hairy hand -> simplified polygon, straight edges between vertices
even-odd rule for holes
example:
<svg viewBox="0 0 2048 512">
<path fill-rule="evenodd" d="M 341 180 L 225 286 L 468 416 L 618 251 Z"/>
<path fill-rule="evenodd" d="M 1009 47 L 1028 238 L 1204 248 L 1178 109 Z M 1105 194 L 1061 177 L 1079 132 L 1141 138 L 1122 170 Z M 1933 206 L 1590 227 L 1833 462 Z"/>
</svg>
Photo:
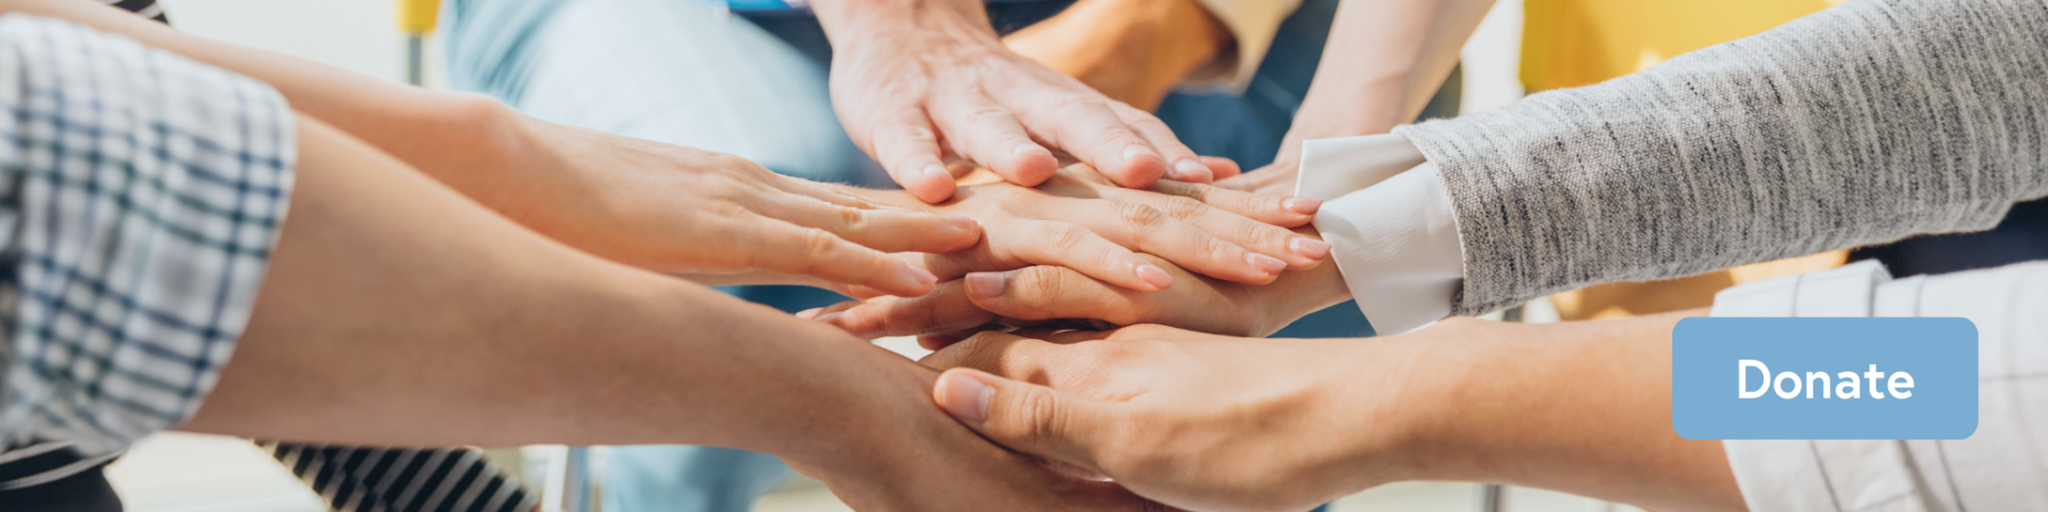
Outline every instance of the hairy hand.
<svg viewBox="0 0 2048 512">
<path fill-rule="evenodd" d="M 1053 71 L 1007 49 L 990 29 L 980 1 L 924 0 L 903 9 L 845 2 L 818 2 L 816 8 L 836 51 L 829 74 L 834 107 L 852 139 L 884 166 L 899 184 L 923 201 L 938 203 L 954 195 L 956 184 L 943 162 L 955 156 L 986 166 L 1013 183 L 1034 187 L 1052 176 L 1058 167 L 1054 150 L 1065 152 L 1101 170 L 1114 184 L 1143 189 L 1163 177 L 1204 183 L 1210 179 L 1208 167 L 1152 114 L 1107 97 L 1075 79 Z"/>
</svg>

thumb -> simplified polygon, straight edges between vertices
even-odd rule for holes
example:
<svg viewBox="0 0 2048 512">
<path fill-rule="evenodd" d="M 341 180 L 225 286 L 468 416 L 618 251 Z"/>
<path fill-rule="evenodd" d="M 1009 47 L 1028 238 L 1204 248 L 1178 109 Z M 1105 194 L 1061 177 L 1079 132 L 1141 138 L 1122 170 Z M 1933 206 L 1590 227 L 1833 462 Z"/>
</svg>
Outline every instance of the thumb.
<svg viewBox="0 0 2048 512">
<path fill-rule="evenodd" d="M 1108 412 L 1103 404 L 1046 387 L 1014 381 L 973 369 L 955 368 L 942 373 L 935 386 L 935 397 L 942 408 L 959 421 L 991 440 L 1012 449 L 1101 472 L 1094 455 L 1108 430 Z"/>
</svg>

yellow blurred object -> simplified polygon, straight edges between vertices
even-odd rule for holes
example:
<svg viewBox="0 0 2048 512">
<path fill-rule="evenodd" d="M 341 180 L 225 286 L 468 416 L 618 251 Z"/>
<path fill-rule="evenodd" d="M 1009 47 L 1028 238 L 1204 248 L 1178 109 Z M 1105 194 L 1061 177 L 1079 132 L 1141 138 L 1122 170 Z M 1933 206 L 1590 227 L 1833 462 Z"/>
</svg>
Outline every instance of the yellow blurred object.
<svg viewBox="0 0 2048 512">
<path fill-rule="evenodd" d="M 1524 6 L 1525 25 L 1521 69 L 1521 81 L 1530 92 L 1588 85 L 1642 70 L 1678 55 L 1716 44 L 1751 35 L 1847 0 L 1526 0 Z"/>
<path fill-rule="evenodd" d="M 398 0 L 397 17 L 397 26 L 403 32 L 414 35 L 430 33 L 436 28 L 437 18 L 440 5 L 440 0 Z"/>
<path fill-rule="evenodd" d="M 1847 259 L 1847 251 L 1831 251 L 1824 253 L 1741 266 L 1688 277 L 1657 281 L 1610 283 L 1552 295 L 1551 299 L 1562 320 L 1578 320 L 1616 318 L 1708 307 L 1712 305 L 1714 293 L 1734 285 L 1774 277 L 1817 271 L 1841 266 Z"/>
<path fill-rule="evenodd" d="M 1847 0 L 1525 0 L 1521 79 L 1529 92 L 1589 85 L 1647 69 L 1677 55 L 1757 33 Z M 1574 320 L 1621 317 L 1711 306 L 1715 292 L 1733 285 L 1766 278 L 1838 267 L 1846 261 L 1847 251 L 1832 252 L 1743 266 L 1689 277 L 1649 282 L 1613 283 L 1552 295 L 1561 319 Z"/>
</svg>

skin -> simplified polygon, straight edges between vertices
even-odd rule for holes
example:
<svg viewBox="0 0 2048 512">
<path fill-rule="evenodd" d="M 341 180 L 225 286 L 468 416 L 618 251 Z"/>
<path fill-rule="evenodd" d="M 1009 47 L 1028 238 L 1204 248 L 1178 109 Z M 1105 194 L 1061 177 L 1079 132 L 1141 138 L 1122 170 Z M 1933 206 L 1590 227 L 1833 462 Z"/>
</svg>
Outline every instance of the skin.
<svg viewBox="0 0 2048 512">
<path fill-rule="evenodd" d="M 1138 494 L 1179 508 L 1227 511 L 1305 510 L 1337 497 L 1389 482 L 1412 480 L 1480 481 L 1544 488 L 1670 511 L 1732 511 L 1746 508 L 1719 442 L 1680 439 L 1670 427 L 1669 335 L 1676 321 L 1688 313 L 1607 321 L 1536 325 L 1453 319 L 1414 333 L 1365 339 L 1285 340 L 1222 337 L 1157 326 L 1136 326 L 1109 332 L 984 333 L 935 353 L 923 362 L 948 369 L 933 390 L 936 399 L 957 419 L 997 443 L 1109 477 Z"/>
<path fill-rule="evenodd" d="M 1152 114 L 1106 96 L 1075 79 L 1049 69 L 1006 48 L 992 30 L 979 0 L 825 0 L 810 3 L 835 51 L 829 77 L 835 110 L 854 142 L 878 160 L 902 186 L 924 202 L 940 202 L 952 197 L 957 185 L 945 164 L 949 157 L 974 162 L 1019 185 L 1032 186 L 1050 178 L 1058 168 L 1057 150 L 1093 166 L 1111 181 L 1125 187 L 1146 188 L 1163 177 L 1186 181 L 1207 181 L 1207 166 Z"/>
<path fill-rule="evenodd" d="M 985 190 L 976 197 L 933 208 L 908 194 L 852 189 L 779 176 L 741 158 L 551 123 L 528 117 L 479 95 L 430 91 L 395 84 L 289 56 L 193 37 L 108 6 L 53 0 L 0 0 L 0 11 L 49 15 L 118 34 L 271 83 L 298 109 L 359 138 L 527 228 L 592 254 L 654 271 L 686 276 L 708 284 L 810 284 L 868 295 L 916 296 L 926 293 L 940 280 L 922 259 L 889 254 L 903 252 L 980 254 L 976 247 L 1058 247 L 1058 236 L 1091 242 L 1037 258 L 985 258 L 981 260 L 1071 265 L 1123 286 L 1150 291 L 1168 287 L 1172 277 L 1154 267 L 1138 278 L 1137 258 L 1127 247 L 1169 254 L 1169 259 L 1240 281 L 1270 280 L 1270 273 L 1249 259 L 1217 260 L 1249 249 L 1297 266 L 1313 264 L 1246 229 L 1242 218 L 1215 214 L 1216 209 L 1285 226 L 1306 224 L 1318 204 L 1308 199 L 1214 202 L 1201 218 L 1168 219 L 1169 233 L 1150 237 L 1130 232 L 1153 206 L 1185 206 L 1186 199 L 1119 194 L 1117 202 L 1063 201 L 1056 220 L 1017 211 L 1049 212 L 1049 195 Z M 1030 224 L 1034 229 L 985 232 L 979 220 L 1002 225 Z M 1159 190 L 1182 196 L 1204 193 L 1169 183 Z M 1026 263 L 1007 267 L 982 265 L 969 270 L 1006 270 Z"/>
<path fill-rule="evenodd" d="M 299 117 L 300 164 L 291 207 L 250 322 L 219 382 L 184 430 L 290 441 L 399 446 L 674 443 L 724 446 L 775 453 L 828 485 L 861 510 L 1076 509 L 1145 510 L 1152 506 L 1110 485 L 1065 478 L 1030 459 L 990 444 L 939 412 L 925 393 L 937 372 L 838 332 L 691 284 L 588 255 L 526 229 L 312 117 Z"/>
<path fill-rule="evenodd" d="M 1005 46 L 1051 69 L 1077 79 L 1109 97 L 1149 111 L 1155 109 L 1168 92 L 1192 72 L 1234 48 L 1234 39 L 1227 27 L 1196 0 L 1080 0 L 1053 17 L 1024 28 L 1003 38 Z"/>
<path fill-rule="evenodd" d="M 802 316 L 829 323 L 863 338 L 919 335 L 924 346 L 935 349 L 958 340 L 985 326 L 1032 327 L 1057 322 L 1103 328 L 1155 323 L 1211 334 L 1258 337 L 1267 336 L 1306 315 L 1352 298 L 1336 264 L 1287 271 L 1266 283 L 1232 282 L 1199 275 L 1152 256 L 1143 256 L 1174 277 L 1177 286 L 1155 293 L 1138 292 L 1069 268 L 1056 266 L 1030 266 L 1010 270 L 973 272 L 941 283 L 930 293 L 916 297 L 874 297 L 805 312 Z M 1293 230 L 1300 238 L 1320 240 L 1315 228 L 1306 226 Z M 1319 243 L 1315 246 L 1326 257 L 1328 245 Z"/>
<path fill-rule="evenodd" d="M 1492 6 L 1492 0 L 1347 0 L 1339 6 L 1314 79 L 1272 165 L 1218 184 L 1241 190 L 1290 193 L 1295 185 L 1302 140 L 1382 134 L 1417 117 L 1458 62 L 1459 52 Z"/>
</svg>

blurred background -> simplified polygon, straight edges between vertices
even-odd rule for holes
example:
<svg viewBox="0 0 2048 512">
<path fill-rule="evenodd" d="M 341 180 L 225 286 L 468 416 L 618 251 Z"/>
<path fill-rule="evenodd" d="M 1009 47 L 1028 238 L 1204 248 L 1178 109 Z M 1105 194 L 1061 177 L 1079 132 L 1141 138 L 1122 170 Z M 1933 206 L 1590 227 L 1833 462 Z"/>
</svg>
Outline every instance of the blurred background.
<svg viewBox="0 0 2048 512">
<path fill-rule="evenodd" d="M 177 28 L 200 36 L 296 55 L 391 81 L 408 80 L 408 40 L 398 21 L 399 5 L 391 0 L 161 0 Z M 244 439 L 171 432 L 145 439 L 109 469 L 109 476 L 132 512 L 317 512 L 328 510 L 320 498 L 266 453 Z M 1338 501 L 1334 510 L 1349 512 L 1377 510 L 1469 512 L 1486 510 L 1587 512 L 1637 509 L 1551 492 L 1513 488 L 1501 489 L 1489 499 L 1487 489 L 1475 484 L 1418 482 L 1389 485 Z M 1469 113 L 1509 103 L 1523 96 L 1523 87 L 1517 77 L 1522 25 L 1521 0 L 1501 0 L 1463 53 L 1463 112 Z M 799 478 L 756 503 L 755 510 L 766 512 L 818 512 L 848 510 L 816 481 Z M 549 491 L 550 467 L 558 476 L 560 447 L 530 447 L 491 451 L 503 466 L 521 468 L 531 491 Z M 439 44 L 430 33 L 422 42 L 420 80 L 426 87 L 444 87 Z M 903 338 L 878 342 L 914 358 L 921 355 L 914 342 Z M 1536 303 L 1523 316 L 1528 322 L 1556 318 L 1546 303 Z"/>
</svg>

